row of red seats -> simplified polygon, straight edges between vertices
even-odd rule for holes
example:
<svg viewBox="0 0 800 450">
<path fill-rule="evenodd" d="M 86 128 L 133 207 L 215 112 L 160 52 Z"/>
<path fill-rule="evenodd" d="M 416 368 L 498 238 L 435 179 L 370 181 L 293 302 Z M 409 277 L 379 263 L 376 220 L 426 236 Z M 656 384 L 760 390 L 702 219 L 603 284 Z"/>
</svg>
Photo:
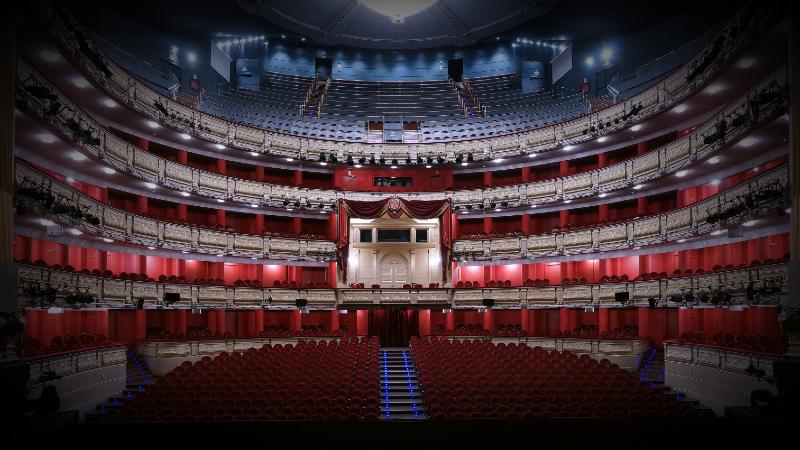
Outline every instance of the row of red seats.
<svg viewBox="0 0 800 450">
<path fill-rule="evenodd" d="M 265 346 L 259 349 L 250 349 L 243 353 L 222 353 L 213 359 L 207 356 L 195 364 L 186 362 L 157 381 L 118 409 L 91 419 L 106 422 L 144 422 L 260 420 L 377 420 L 379 413 L 379 358 L 380 352 L 378 340 L 374 337 L 369 339 L 352 339 L 335 342 L 300 341 L 296 346 Z"/>
<path fill-rule="evenodd" d="M 488 342 L 474 341 L 452 341 L 433 338 L 420 339 L 413 336 L 410 348 L 417 363 L 419 378 L 428 406 L 428 417 L 434 420 L 449 420 L 490 418 L 511 419 L 550 417 L 643 417 L 698 418 L 708 414 L 650 388 L 633 374 L 604 359 L 599 362 L 586 355 L 578 356 L 569 352 L 548 352 L 540 348 L 511 344 L 494 345 Z"/>
<path fill-rule="evenodd" d="M 443 324 L 438 324 L 434 329 L 432 335 L 441 336 L 527 336 L 527 331 L 519 324 L 497 324 L 494 330 L 485 330 L 482 324 L 459 324 L 452 330 L 446 330 Z"/>
<path fill-rule="evenodd" d="M 766 353 L 777 354 L 779 351 L 774 341 L 769 336 L 761 335 L 749 335 L 741 334 L 735 335 L 728 333 L 717 333 L 710 340 L 704 332 L 683 332 L 677 341 L 682 343 L 713 346 L 731 349 Z"/>
<path fill-rule="evenodd" d="M 41 343 L 38 339 L 28 336 L 22 340 L 22 349 L 23 357 L 33 357 L 44 356 L 58 353 L 90 349 L 104 346 L 108 344 L 108 338 L 102 334 L 81 333 L 79 336 L 67 335 L 62 336 L 60 335 L 52 337 L 50 344 L 46 346 Z"/>
<path fill-rule="evenodd" d="M 297 289 L 301 288 L 312 289 L 330 289 L 331 287 L 329 281 L 308 281 L 303 285 L 294 280 L 275 280 L 272 287 L 279 288 L 284 288 Z"/>
<path fill-rule="evenodd" d="M 477 281 L 466 281 L 458 280 L 460 281 L 456 282 L 455 288 L 477 288 L 481 287 L 479 282 Z"/>
<path fill-rule="evenodd" d="M 147 330 L 147 340 L 172 341 L 195 340 L 212 340 L 245 338 L 249 338 L 254 336 L 238 336 L 231 332 L 219 333 L 221 332 L 213 332 L 209 329 L 205 327 L 193 327 L 187 328 L 187 333 L 175 333 L 159 327 L 152 327 Z M 326 325 L 303 325 L 301 330 L 293 331 L 284 325 L 268 325 L 254 337 L 266 338 L 264 337 L 347 337 L 351 336 L 346 325 L 341 325 L 339 330 L 330 330 Z"/>
<path fill-rule="evenodd" d="M 594 325 L 582 325 L 571 330 L 557 330 L 550 334 L 550 337 L 565 338 L 607 339 L 638 339 L 638 325 L 626 325 L 622 327 L 618 327 L 611 331 L 604 331 L 600 332 L 598 327 Z"/>
<path fill-rule="evenodd" d="M 403 289 L 424 289 L 423 285 L 418 283 L 406 283 L 403 285 Z M 365 289 L 365 283 L 350 283 L 348 287 L 355 289 Z M 440 287 L 440 283 L 429 283 L 427 289 L 437 289 Z M 381 289 L 381 284 L 372 284 L 370 288 L 373 289 Z"/>
</svg>

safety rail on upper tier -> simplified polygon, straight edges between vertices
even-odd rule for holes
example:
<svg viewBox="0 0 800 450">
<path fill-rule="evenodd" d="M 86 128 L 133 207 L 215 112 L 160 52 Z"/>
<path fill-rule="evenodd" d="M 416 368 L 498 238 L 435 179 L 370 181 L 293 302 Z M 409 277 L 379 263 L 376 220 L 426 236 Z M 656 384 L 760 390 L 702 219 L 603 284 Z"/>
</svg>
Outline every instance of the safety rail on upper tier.
<svg viewBox="0 0 800 450">
<path fill-rule="evenodd" d="M 740 13 L 717 35 L 712 44 L 659 83 L 624 101 L 592 114 L 582 116 L 556 125 L 496 138 L 420 145 L 346 143 L 275 133 L 229 121 L 185 106 L 154 91 L 105 57 L 83 29 L 62 6 L 47 3 L 41 7 L 51 20 L 51 29 L 59 44 L 79 62 L 92 79 L 121 101 L 148 116 L 172 127 L 210 141 L 250 151 L 297 159 L 318 160 L 319 154 L 334 154 L 340 162 L 351 156 L 355 160 L 372 156 L 401 160 L 442 156 L 450 163 L 460 154 L 472 153 L 476 161 L 551 150 L 591 139 L 629 126 L 631 121 L 648 117 L 673 105 L 701 86 L 762 32 L 781 19 L 777 6 L 770 5 L 747 15 Z"/>
<path fill-rule="evenodd" d="M 526 236 L 478 239 L 456 240 L 453 246 L 453 257 L 458 261 L 471 261 L 490 260 L 494 258 L 525 259 L 544 256 L 601 252 L 677 241 L 708 233 L 745 220 L 763 216 L 770 212 L 786 209 L 785 191 L 788 187 L 789 174 L 787 165 L 783 165 L 689 206 L 656 215 L 633 219 L 626 222 L 610 225 L 588 227 L 578 230 Z"/>
<path fill-rule="evenodd" d="M 162 301 L 165 293 L 179 293 L 181 299 L 171 307 L 296 309 L 297 299 L 306 300 L 309 309 L 334 309 L 338 307 L 365 307 L 399 305 L 408 305 L 465 308 L 482 308 L 484 299 L 493 299 L 495 308 L 620 305 L 616 300 L 615 293 L 627 292 L 634 305 L 648 305 L 650 297 L 667 306 L 690 305 L 697 306 L 710 305 L 715 293 L 719 291 L 730 298 L 729 304 L 754 303 L 747 300 L 748 286 L 751 282 L 758 293 L 757 304 L 781 304 L 787 302 L 789 278 L 787 263 L 772 264 L 654 280 L 596 284 L 540 286 L 535 287 L 402 289 L 398 288 L 301 289 L 216 286 L 160 282 L 133 281 L 25 264 L 18 264 L 19 301 L 30 306 L 41 306 L 43 296 L 50 292 L 57 303 L 63 303 L 64 296 L 80 292 L 92 296 L 99 304 L 117 308 L 133 308 L 140 298 L 148 308 L 167 305 Z"/>
<path fill-rule="evenodd" d="M 764 79 L 755 87 L 689 133 L 667 144 L 642 155 L 616 164 L 570 176 L 495 188 L 425 193 L 402 193 L 404 198 L 420 200 L 439 200 L 451 197 L 456 210 L 462 207 L 485 209 L 501 205 L 505 208 L 523 207 L 591 196 L 625 188 L 675 172 L 720 150 L 725 144 L 742 135 L 758 124 L 787 110 L 786 71 L 783 67 Z M 128 173 L 146 181 L 182 191 L 193 192 L 211 199 L 225 199 L 249 204 L 280 208 L 291 202 L 297 208 L 327 211 L 335 208 L 338 199 L 376 200 L 385 198 L 390 193 L 341 191 L 284 186 L 241 179 L 190 167 L 160 157 L 128 143 L 105 129 L 48 82 L 27 63 L 22 61 L 17 65 L 18 79 L 16 94 L 19 107 L 42 118 L 67 136 L 71 136 L 81 150 L 122 172 Z"/>
<path fill-rule="evenodd" d="M 35 208 L 47 216 L 81 231 L 123 242 L 178 251 L 257 258 L 326 261 L 336 260 L 336 249 L 334 241 L 304 237 L 293 238 L 237 233 L 163 221 L 135 214 L 109 206 L 17 160 L 15 167 L 16 187 L 15 200 L 21 204 Z"/>
</svg>

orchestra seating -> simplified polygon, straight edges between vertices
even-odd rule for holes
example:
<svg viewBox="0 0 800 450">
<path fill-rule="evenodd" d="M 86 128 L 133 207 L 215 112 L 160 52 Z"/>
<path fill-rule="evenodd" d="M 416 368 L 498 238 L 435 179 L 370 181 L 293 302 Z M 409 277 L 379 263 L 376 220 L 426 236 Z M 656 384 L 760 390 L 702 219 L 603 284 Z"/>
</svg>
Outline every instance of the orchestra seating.
<svg viewBox="0 0 800 450">
<path fill-rule="evenodd" d="M 637 376 L 605 360 L 599 362 L 586 355 L 578 356 L 569 352 L 548 352 L 540 348 L 475 341 L 456 341 L 412 338 L 411 347 L 418 368 L 420 383 L 427 401 L 429 418 L 435 420 L 458 420 L 490 417 L 500 419 L 593 417 L 598 418 L 683 418 L 700 419 L 714 415 L 707 410 L 694 409 L 690 404 L 677 401 L 674 395 L 667 395 L 640 381 Z"/>
<path fill-rule="evenodd" d="M 378 419 L 379 395 L 379 346 L 377 338 L 332 342 L 300 341 L 296 346 L 265 346 L 257 350 L 252 348 L 243 353 L 222 353 L 214 358 L 207 356 L 195 364 L 185 362 L 115 410 L 103 415 L 93 416 L 91 420 L 107 422 L 194 422 L 268 420 L 354 421 Z"/>
</svg>

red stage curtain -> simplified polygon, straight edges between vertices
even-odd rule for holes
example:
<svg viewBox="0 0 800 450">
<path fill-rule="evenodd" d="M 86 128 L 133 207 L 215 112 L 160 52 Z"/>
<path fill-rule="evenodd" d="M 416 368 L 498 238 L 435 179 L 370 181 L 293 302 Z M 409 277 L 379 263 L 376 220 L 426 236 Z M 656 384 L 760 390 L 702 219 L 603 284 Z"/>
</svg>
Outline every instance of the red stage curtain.
<svg viewBox="0 0 800 450">
<path fill-rule="evenodd" d="M 396 347 L 407 347 L 412 336 L 419 336 L 419 312 L 416 310 L 406 310 L 383 308 L 385 309 L 369 310 L 368 329 L 368 336 L 378 336 L 381 346 Z"/>
<path fill-rule="evenodd" d="M 369 219 L 377 218 L 387 214 L 393 218 L 398 218 L 404 213 L 411 218 L 422 219 L 440 218 L 440 229 L 443 275 L 443 280 L 446 280 L 446 276 L 451 245 L 451 199 L 426 201 L 418 200 L 408 200 L 396 197 L 392 197 L 381 200 L 375 201 L 360 201 L 340 199 L 338 205 L 338 240 L 337 245 L 339 262 L 344 272 L 343 278 L 346 283 L 346 272 L 349 242 L 349 217 Z"/>
</svg>

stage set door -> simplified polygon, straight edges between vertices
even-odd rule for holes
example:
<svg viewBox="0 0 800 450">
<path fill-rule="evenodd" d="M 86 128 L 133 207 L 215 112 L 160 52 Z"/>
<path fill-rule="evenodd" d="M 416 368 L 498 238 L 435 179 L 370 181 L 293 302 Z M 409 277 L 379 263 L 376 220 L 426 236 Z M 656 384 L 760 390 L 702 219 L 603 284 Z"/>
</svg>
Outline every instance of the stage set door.
<svg viewBox="0 0 800 450">
<path fill-rule="evenodd" d="M 419 313 L 417 310 L 397 308 L 384 308 L 369 310 L 368 336 L 378 336 L 381 347 L 408 347 L 411 336 L 419 336 Z"/>
<path fill-rule="evenodd" d="M 407 258 L 397 253 L 391 253 L 382 257 L 379 265 L 380 279 L 380 283 L 382 287 L 400 288 L 405 284 L 409 282 L 409 263 Z"/>
</svg>

